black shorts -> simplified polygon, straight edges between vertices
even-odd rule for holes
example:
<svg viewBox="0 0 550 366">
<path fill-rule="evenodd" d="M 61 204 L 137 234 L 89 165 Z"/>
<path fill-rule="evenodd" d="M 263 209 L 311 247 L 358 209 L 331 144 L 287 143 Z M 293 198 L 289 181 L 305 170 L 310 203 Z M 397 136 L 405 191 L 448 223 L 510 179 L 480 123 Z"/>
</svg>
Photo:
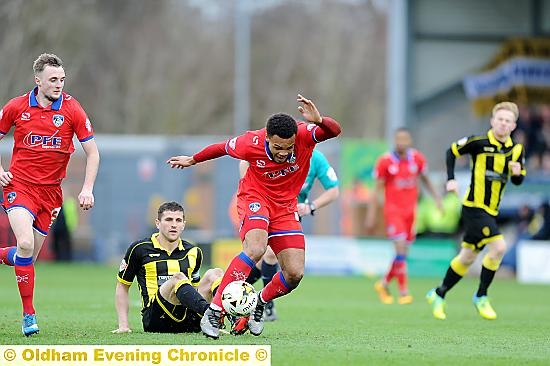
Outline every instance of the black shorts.
<svg viewBox="0 0 550 366">
<path fill-rule="evenodd" d="M 142 310 L 142 317 L 143 327 L 145 332 L 167 333 L 196 333 L 201 331 L 200 324 L 201 316 L 195 312 L 188 309 L 180 305 L 174 305 L 165 300 L 158 291 L 150 305 Z"/>
<path fill-rule="evenodd" d="M 502 235 L 496 223 L 496 217 L 489 214 L 484 209 L 462 206 L 462 218 L 464 229 L 464 234 L 462 246 L 470 248 L 476 252 L 481 251 L 486 244 L 496 239 L 499 239 Z"/>
</svg>

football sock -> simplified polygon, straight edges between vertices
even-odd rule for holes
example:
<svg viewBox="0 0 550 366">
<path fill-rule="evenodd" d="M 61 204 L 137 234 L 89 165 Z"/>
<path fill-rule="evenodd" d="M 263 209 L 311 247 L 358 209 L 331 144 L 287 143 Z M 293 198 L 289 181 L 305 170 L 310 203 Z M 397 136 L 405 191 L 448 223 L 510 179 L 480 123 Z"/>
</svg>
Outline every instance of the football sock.
<svg viewBox="0 0 550 366">
<path fill-rule="evenodd" d="M 214 297 L 212 301 L 213 307 L 215 309 L 222 309 L 221 296 L 223 290 L 227 284 L 231 282 L 240 280 L 245 281 L 252 269 L 255 268 L 255 264 L 253 260 L 247 256 L 244 252 L 242 252 L 233 258 L 224 274 L 223 278 Z"/>
<path fill-rule="evenodd" d="M 452 260 L 444 278 L 442 283 L 435 291 L 440 297 L 444 298 L 446 293 L 459 282 L 466 273 L 469 266 L 465 265 L 461 262 L 457 256 Z"/>
<path fill-rule="evenodd" d="M 496 271 L 500 265 L 500 260 L 490 258 L 487 254 L 482 261 L 482 268 L 480 276 L 480 282 L 478 290 L 476 296 L 479 297 L 483 296 L 487 296 L 487 291 L 494 278 Z"/>
<path fill-rule="evenodd" d="M 397 255 L 394 261 L 395 270 L 395 275 L 397 279 L 400 295 L 404 295 L 408 294 L 408 290 L 407 281 L 408 283 L 406 256 L 404 255 Z"/>
<path fill-rule="evenodd" d="M 201 315 L 203 315 L 206 310 L 209 306 L 209 304 L 195 288 L 191 284 L 187 283 L 183 283 L 175 290 L 176 296 L 182 305 L 187 308 Z"/>
<path fill-rule="evenodd" d="M 268 284 L 261 292 L 261 299 L 263 302 L 267 302 L 279 297 L 283 296 L 289 293 L 293 290 L 286 281 L 281 271 L 279 271 L 274 275 L 272 279 Z"/>
<path fill-rule="evenodd" d="M 261 274 L 264 286 L 264 287 L 271 282 L 271 281 L 273 277 L 277 272 L 278 268 L 278 263 L 273 264 L 269 264 L 264 261 L 263 260 L 261 267 Z"/>
<path fill-rule="evenodd" d="M 33 300 L 35 276 L 35 271 L 32 257 L 23 258 L 16 255 L 15 260 L 15 266 L 14 264 L 16 278 L 23 306 L 23 312 L 26 314 L 35 314 L 35 310 L 33 304 Z"/>
<path fill-rule="evenodd" d="M 8 247 L 0 248 L 0 264 L 4 264 L 10 266 L 14 266 L 15 262 L 16 247 L 14 246 L 10 246 L 12 247 Z"/>
<path fill-rule="evenodd" d="M 262 276 L 262 271 L 255 266 L 254 266 L 251 271 L 246 281 L 247 282 L 251 284 L 255 284 Z"/>
<path fill-rule="evenodd" d="M 385 285 L 389 284 L 395 276 L 395 269 L 396 263 L 395 258 L 388 271 L 385 276 L 384 275 L 383 281 Z"/>
</svg>

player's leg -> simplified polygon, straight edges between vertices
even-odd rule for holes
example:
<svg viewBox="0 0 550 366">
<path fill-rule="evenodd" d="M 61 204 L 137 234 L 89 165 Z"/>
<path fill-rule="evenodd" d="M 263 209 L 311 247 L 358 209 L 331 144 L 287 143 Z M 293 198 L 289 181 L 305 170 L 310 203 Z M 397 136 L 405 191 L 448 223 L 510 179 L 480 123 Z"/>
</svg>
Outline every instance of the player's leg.
<svg viewBox="0 0 550 366">
<path fill-rule="evenodd" d="M 265 287 L 270 283 L 273 277 L 278 271 L 278 262 L 277 257 L 273 251 L 269 245 L 263 257 L 261 271 L 263 283 Z M 272 299 L 266 303 L 264 314 L 264 321 L 273 321 L 277 320 L 277 316 L 275 308 L 275 304 Z"/>
<path fill-rule="evenodd" d="M 222 279 L 218 289 L 209 307 L 206 311 L 201 321 L 201 328 L 204 334 L 209 337 L 215 338 L 219 337 L 220 322 L 222 311 L 221 295 L 226 285 L 231 282 L 239 280 L 246 280 L 250 273 L 256 262 L 260 260 L 265 252 L 267 245 L 267 227 L 268 223 L 267 219 L 253 219 L 255 220 L 246 219 L 240 232 L 244 235 L 243 242 L 243 251 L 231 261 Z"/>
<path fill-rule="evenodd" d="M 0 265 L 2 264 L 10 266 L 14 266 L 15 262 L 15 257 L 17 249 L 17 246 L 8 246 L 0 248 Z"/>
<path fill-rule="evenodd" d="M 262 278 L 262 271 L 263 257 L 252 269 L 249 275 L 245 281 L 253 285 L 261 278 Z"/>
<path fill-rule="evenodd" d="M 395 275 L 397 279 L 399 291 L 398 304 L 408 304 L 412 303 L 413 299 L 409 292 L 408 287 L 408 275 L 407 262 L 408 250 L 410 243 L 409 239 L 406 240 L 395 242 L 395 249 L 396 255 L 395 260 Z"/>
<path fill-rule="evenodd" d="M 17 249 L 14 264 L 15 275 L 23 307 L 23 323 L 22 330 L 24 335 L 28 336 L 39 332 L 36 322 L 35 310 L 33 304 L 35 273 L 33 257 L 35 242 L 35 238 L 38 245 L 42 246 L 45 237 L 34 233 L 33 227 L 34 217 L 26 208 L 13 208 L 8 211 L 8 218 L 17 241 Z"/>
<path fill-rule="evenodd" d="M 499 234 L 494 240 L 487 244 L 487 252 L 483 258 L 480 279 L 480 283 L 477 291 L 473 297 L 473 301 L 480 315 L 484 318 L 489 320 L 493 320 L 497 318 L 497 314 L 492 307 L 487 296 L 487 291 L 493 280 L 496 272 L 499 267 L 506 250 L 506 244 L 503 237 Z"/>
<path fill-rule="evenodd" d="M 406 247 L 407 230 L 406 230 L 404 218 L 402 213 L 393 211 L 385 212 L 386 232 L 388 238 L 394 242 L 395 256 L 388 270 L 382 279 L 376 282 L 374 287 L 380 299 L 383 304 L 392 304 L 394 299 L 389 290 L 389 285 L 394 278 L 397 278 L 399 272 L 402 270 L 405 259 L 400 253 L 404 251 Z"/>
</svg>

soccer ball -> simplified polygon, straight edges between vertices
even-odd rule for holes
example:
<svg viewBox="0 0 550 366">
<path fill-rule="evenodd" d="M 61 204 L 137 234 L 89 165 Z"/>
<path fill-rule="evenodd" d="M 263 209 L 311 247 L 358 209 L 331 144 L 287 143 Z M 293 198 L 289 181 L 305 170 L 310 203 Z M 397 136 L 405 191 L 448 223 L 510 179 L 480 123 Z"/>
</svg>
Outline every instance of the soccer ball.
<svg viewBox="0 0 550 366">
<path fill-rule="evenodd" d="M 252 285 L 244 281 L 235 281 L 228 284 L 224 289 L 221 296 L 223 308 L 224 308 L 226 312 L 234 316 L 248 316 L 256 305 L 258 300 L 256 292 Z"/>
</svg>

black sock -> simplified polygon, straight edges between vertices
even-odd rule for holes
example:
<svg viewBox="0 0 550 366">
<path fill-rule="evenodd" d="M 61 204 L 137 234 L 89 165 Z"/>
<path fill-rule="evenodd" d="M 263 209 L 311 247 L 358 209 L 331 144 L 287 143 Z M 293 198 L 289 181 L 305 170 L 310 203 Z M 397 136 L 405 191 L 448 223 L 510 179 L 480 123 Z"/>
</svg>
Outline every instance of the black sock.
<svg viewBox="0 0 550 366">
<path fill-rule="evenodd" d="M 272 264 L 267 264 L 264 260 L 262 263 L 262 267 L 261 271 L 263 283 L 264 283 L 264 287 L 268 285 L 271 281 L 278 269 L 278 263 Z"/>
<path fill-rule="evenodd" d="M 261 270 L 254 266 L 247 279 L 246 278 L 246 282 L 253 285 L 256 281 L 262 277 L 262 274 Z"/>
<path fill-rule="evenodd" d="M 202 296 L 192 285 L 188 284 L 183 284 L 176 290 L 176 295 L 181 304 L 185 307 L 201 315 L 203 315 L 206 310 L 209 306 L 209 304 Z"/>
<path fill-rule="evenodd" d="M 480 276 L 480 282 L 478 290 L 476 296 L 479 297 L 483 296 L 487 296 L 487 292 L 488 288 L 492 282 L 496 272 L 487 268 L 483 265 L 482 268 Z"/>
<path fill-rule="evenodd" d="M 435 290 L 437 294 L 438 295 L 443 298 L 444 298 L 446 293 L 463 278 L 462 277 L 454 271 L 451 267 L 449 267 L 443 280 L 442 284 Z"/>
</svg>

